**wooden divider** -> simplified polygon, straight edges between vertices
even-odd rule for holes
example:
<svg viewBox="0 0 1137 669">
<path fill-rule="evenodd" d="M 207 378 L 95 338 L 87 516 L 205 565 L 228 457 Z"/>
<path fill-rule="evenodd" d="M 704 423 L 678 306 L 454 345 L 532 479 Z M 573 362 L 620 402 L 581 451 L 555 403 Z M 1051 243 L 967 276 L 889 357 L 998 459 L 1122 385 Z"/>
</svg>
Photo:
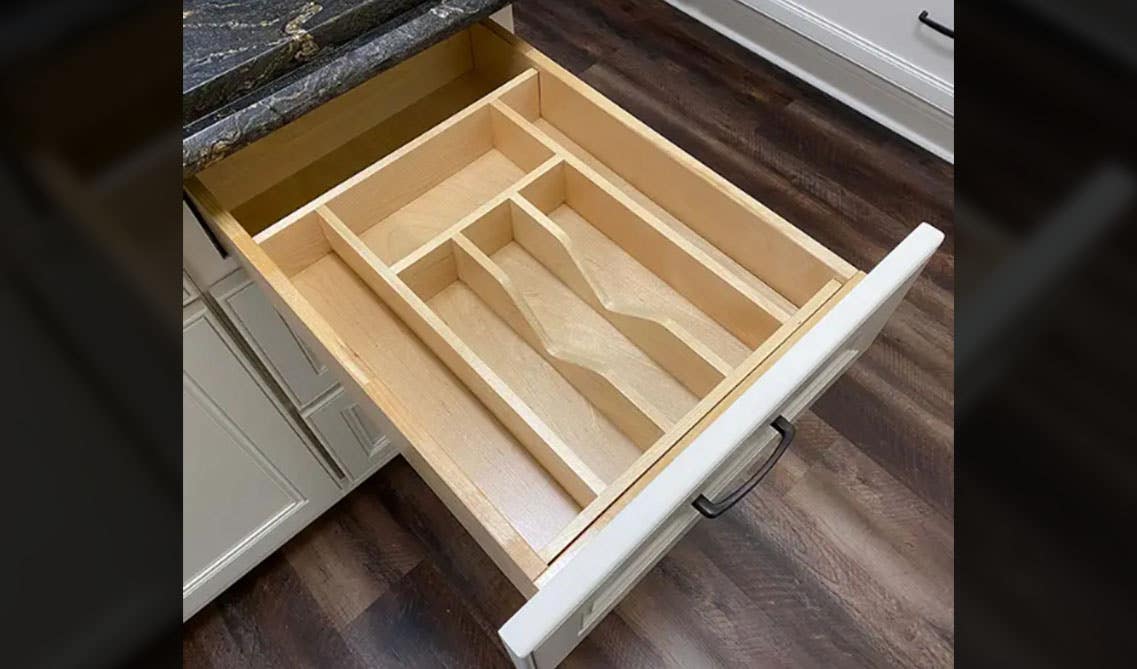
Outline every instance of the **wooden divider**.
<svg viewBox="0 0 1137 669">
<path fill-rule="evenodd" d="M 317 211 L 325 235 L 332 249 L 415 333 L 471 390 L 499 420 L 503 423 L 580 505 L 585 506 L 604 489 L 605 484 L 484 362 L 480 360 L 420 298 L 388 267 L 326 206 Z"/>
<path fill-rule="evenodd" d="M 623 432 L 642 448 L 647 448 L 662 436 L 671 423 L 649 400 L 624 384 L 603 362 L 589 358 L 580 351 L 566 349 L 547 333 L 507 274 L 472 242 L 460 233 L 453 238 L 455 260 L 459 279 L 473 290 L 505 322 Z"/>
<path fill-rule="evenodd" d="M 355 233 L 361 233 L 415 199 L 494 147 L 490 111 L 482 105 L 433 129 L 425 139 L 409 150 L 393 154 L 383 166 L 349 189 L 331 199 L 326 205 Z"/>
<path fill-rule="evenodd" d="M 721 402 L 761 365 L 768 364 L 771 356 L 801 329 L 802 325 L 830 302 L 842 287 L 840 282 L 832 279 L 795 313 L 791 320 L 781 326 L 776 333 L 750 354 L 745 362 L 734 367 L 726 379 L 709 394 L 701 399 L 698 405 L 673 426 L 666 435 L 642 456 L 617 479 L 609 483 L 608 487 L 553 539 L 538 550 L 539 556 L 550 564 L 614 502 L 685 436 L 708 413 L 722 406 Z M 863 273 L 853 279 L 857 282 Z"/>
<path fill-rule="evenodd" d="M 520 173 L 531 171 L 554 153 L 527 130 L 511 122 L 518 114 L 506 116 L 489 104 L 499 97 L 518 89 L 524 93 L 509 98 L 513 103 L 523 105 L 524 98 L 530 108 L 536 103 L 530 98 L 537 85 L 537 71 L 529 69 L 520 73 L 485 96 L 258 233 L 254 238 L 275 259 L 280 258 L 282 268 L 290 277 L 327 252 L 315 212 L 318 207 L 329 206 L 357 234 L 363 233 L 494 148 L 517 166 L 512 168 Z M 392 262 L 400 255 L 392 252 Z"/>
<path fill-rule="evenodd" d="M 375 164 L 349 181 L 350 187 L 338 187 L 325 202 L 354 232 L 359 233 L 404 205 L 492 148 L 498 147 L 526 171 L 546 158 L 550 152 L 534 162 L 534 142 L 530 133 L 504 133 L 500 122 L 495 123 L 493 116 L 502 114 L 489 106 L 495 96 L 491 95 L 466 108 Z M 536 77 L 535 72 L 528 70 L 495 91 L 495 95 L 500 95 Z"/>
<path fill-rule="evenodd" d="M 627 180 L 630 184 L 798 306 L 810 300 L 830 279 L 847 280 L 856 269 L 726 180 L 685 153 L 619 107 L 581 84 L 541 71 L 540 76 L 540 116 Z"/>
<path fill-rule="evenodd" d="M 519 190 L 520 194 L 547 214 L 562 204 L 570 207 L 644 266 L 752 349 L 772 334 L 782 322 L 764 296 L 760 295 L 694 245 L 657 219 L 576 158 L 569 154 L 560 168 L 551 170 L 546 177 Z"/>
<path fill-rule="evenodd" d="M 485 216 L 492 210 L 506 202 L 518 189 L 523 188 L 561 164 L 562 160 L 559 156 L 554 155 L 515 183 L 450 227 L 441 231 L 419 248 L 391 266 L 396 273 L 402 275 L 405 270 L 419 263 L 422 258 L 434 252 L 437 248 L 447 245 L 454 236 Z"/>
<path fill-rule="evenodd" d="M 660 365 L 698 396 L 703 396 L 729 373 L 731 366 L 671 318 L 651 313 L 637 305 L 625 302 L 606 291 L 592 275 L 574 250 L 572 241 L 560 226 L 522 197 L 511 197 L 512 238 L 551 271 L 579 297 L 604 317 Z M 487 254 L 492 252 L 484 244 L 478 243 Z M 472 227 L 467 234 L 471 236 L 475 231 Z"/>
</svg>

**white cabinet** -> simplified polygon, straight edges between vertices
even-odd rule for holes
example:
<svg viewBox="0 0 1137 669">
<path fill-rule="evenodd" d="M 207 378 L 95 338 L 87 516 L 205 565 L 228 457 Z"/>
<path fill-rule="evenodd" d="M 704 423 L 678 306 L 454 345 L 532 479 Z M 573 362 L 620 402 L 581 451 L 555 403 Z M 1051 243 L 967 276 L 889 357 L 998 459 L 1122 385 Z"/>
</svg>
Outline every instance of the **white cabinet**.
<svg viewBox="0 0 1137 669">
<path fill-rule="evenodd" d="M 671 5 L 947 161 L 954 161 L 954 39 L 920 20 L 921 12 L 928 11 L 927 19 L 954 31 L 954 3 L 949 0 L 871 0 L 867 2 L 844 2 L 840 0 L 667 0 Z"/>
<path fill-rule="evenodd" d="M 322 445 L 331 452 L 353 481 L 360 480 L 391 459 L 399 451 L 398 433 L 378 411 L 366 412 L 348 396 L 344 389 L 338 387 L 333 393 L 317 402 L 305 412 L 305 418 Z"/>
<path fill-rule="evenodd" d="M 265 297 L 260 289 L 243 270 L 238 270 L 211 287 L 209 292 L 278 382 L 282 385 L 297 408 L 305 407 L 337 386 L 337 382 L 324 364 L 283 320 Z"/>
<path fill-rule="evenodd" d="M 194 613 L 399 452 L 402 438 L 382 413 L 373 409 L 364 412 L 351 400 L 308 345 L 286 323 L 231 256 L 222 253 L 188 207 L 183 207 L 184 268 L 183 273 L 183 617 Z"/>
<path fill-rule="evenodd" d="M 389 438 L 397 433 L 383 414 L 377 411 L 363 412 L 339 385 L 332 373 L 301 335 L 291 328 L 273 307 L 259 286 L 242 270 L 238 270 L 212 286 L 209 291 L 223 311 L 271 374 L 283 388 L 321 444 L 354 484 L 360 481 L 398 453 L 397 440 Z"/>
<path fill-rule="evenodd" d="M 183 310 L 183 617 L 188 617 L 307 524 L 340 497 L 340 489 L 316 457 L 297 428 L 287 418 L 254 374 L 217 317 L 198 299 Z"/>
<path fill-rule="evenodd" d="M 949 0 L 875 0 L 853 3 L 836 0 L 742 0 L 745 4 L 800 32 L 825 47 L 872 71 L 911 89 L 946 111 L 951 111 L 954 76 L 954 39 L 938 32 L 918 19 L 922 11 L 928 11 L 927 18 L 954 29 L 954 3 Z"/>
<path fill-rule="evenodd" d="M 223 249 L 207 229 L 203 227 L 188 204 L 183 200 L 182 215 L 183 241 L 183 274 L 187 276 L 204 291 L 238 268 L 238 261 Z"/>
</svg>

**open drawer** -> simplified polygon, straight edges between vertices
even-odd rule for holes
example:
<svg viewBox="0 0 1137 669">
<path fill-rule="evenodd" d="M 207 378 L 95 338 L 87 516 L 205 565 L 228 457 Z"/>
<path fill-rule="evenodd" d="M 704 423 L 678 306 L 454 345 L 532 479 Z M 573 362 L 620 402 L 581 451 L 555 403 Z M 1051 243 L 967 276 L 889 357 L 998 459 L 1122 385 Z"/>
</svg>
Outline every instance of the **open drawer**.
<svg viewBox="0 0 1137 669">
<path fill-rule="evenodd" d="M 867 277 L 513 36 L 486 23 L 450 38 L 188 180 L 187 192 L 201 214 L 260 282 L 281 313 L 323 354 L 360 406 L 383 414 L 407 438 L 406 457 L 529 602 L 501 630 L 519 666 L 554 666 L 700 516 L 691 502 L 701 494 L 713 500 L 763 454 L 776 433 L 766 428 L 779 416 L 792 420 L 867 347 L 943 236 L 924 224 Z"/>
</svg>

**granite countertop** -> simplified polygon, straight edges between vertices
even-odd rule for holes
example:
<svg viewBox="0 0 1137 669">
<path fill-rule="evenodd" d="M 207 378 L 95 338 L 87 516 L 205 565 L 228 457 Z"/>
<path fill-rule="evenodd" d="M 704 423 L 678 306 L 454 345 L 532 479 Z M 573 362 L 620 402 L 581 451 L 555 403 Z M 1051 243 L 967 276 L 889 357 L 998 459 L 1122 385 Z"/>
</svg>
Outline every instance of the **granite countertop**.
<svg viewBox="0 0 1137 669">
<path fill-rule="evenodd" d="M 183 0 L 183 175 L 187 177 L 320 105 L 506 5 L 506 0 L 233 0 Z"/>
</svg>

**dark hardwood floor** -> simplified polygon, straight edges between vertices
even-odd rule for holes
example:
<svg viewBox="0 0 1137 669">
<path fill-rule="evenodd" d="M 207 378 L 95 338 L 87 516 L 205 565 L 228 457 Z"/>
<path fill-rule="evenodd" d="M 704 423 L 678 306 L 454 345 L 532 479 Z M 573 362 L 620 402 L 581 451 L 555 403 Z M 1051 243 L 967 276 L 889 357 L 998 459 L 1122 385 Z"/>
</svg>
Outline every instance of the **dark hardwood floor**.
<svg viewBox="0 0 1137 669">
<path fill-rule="evenodd" d="M 565 665 L 583 667 L 844 666 L 946 666 L 954 663 L 953 404 L 954 241 L 952 220 L 953 168 L 874 124 L 659 1 L 573 2 L 521 0 L 515 7 L 518 34 L 853 264 L 868 270 L 922 220 L 946 231 L 948 238 L 876 344 L 800 421 L 799 437 L 768 480 L 722 518 L 701 523 L 572 654 Z M 506 666 L 496 630 L 524 601 L 405 461 L 398 458 L 184 625 L 184 662 L 190 667 L 301 666 Z"/>
</svg>

